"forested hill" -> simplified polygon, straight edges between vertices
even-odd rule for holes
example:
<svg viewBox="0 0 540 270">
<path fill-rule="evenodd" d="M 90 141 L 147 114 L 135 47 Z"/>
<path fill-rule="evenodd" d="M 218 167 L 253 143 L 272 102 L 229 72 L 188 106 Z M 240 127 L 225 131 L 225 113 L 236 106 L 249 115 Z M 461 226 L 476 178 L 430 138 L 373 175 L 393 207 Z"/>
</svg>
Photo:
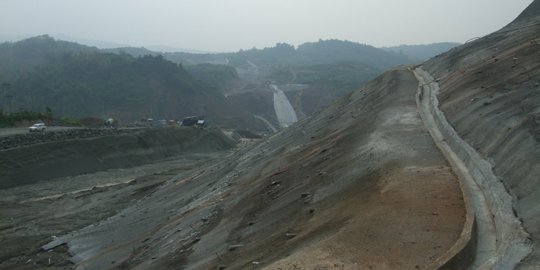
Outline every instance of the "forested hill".
<svg viewBox="0 0 540 270">
<path fill-rule="evenodd" d="M 413 59 L 402 52 L 387 51 L 364 44 L 337 40 L 322 40 L 306 43 L 296 47 L 282 42 L 271 48 L 243 50 L 233 53 L 205 54 L 181 53 L 158 53 L 142 48 L 129 47 L 103 50 L 70 42 L 56 40 L 46 35 L 15 42 L 0 44 L 0 107 L 5 111 L 29 110 L 42 112 L 49 106 L 56 116 L 73 118 L 92 117 L 114 117 L 125 123 L 145 118 L 164 119 L 176 119 L 192 115 L 205 115 L 210 123 L 237 128 L 267 128 L 262 122 L 254 118 L 253 114 L 263 115 L 271 121 L 273 114 L 271 106 L 264 112 L 247 110 L 245 104 L 224 97 L 246 92 L 253 92 L 257 99 L 262 95 L 266 98 L 267 82 L 283 84 L 302 84 L 304 88 L 292 89 L 288 92 L 299 115 L 307 115 L 325 106 L 337 97 L 356 89 L 387 68 L 398 65 L 412 63 Z"/>
<path fill-rule="evenodd" d="M 127 54 L 104 53 L 94 48 L 67 42 L 57 41 L 47 36 L 42 36 L 18 42 L 0 45 L 0 69 L 3 75 L 0 79 L 2 102 L 1 106 L 10 107 L 11 110 L 27 110 L 42 111 L 49 106 L 56 115 L 70 117 L 113 117 L 125 122 L 151 117 L 158 119 L 175 119 L 192 115 L 205 115 L 215 123 L 226 125 L 234 125 L 240 123 L 249 126 L 252 117 L 226 104 L 224 96 L 217 90 L 211 86 L 193 78 L 181 65 L 166 60 L 161 56 L 147 56 L 136 58 Z M 13 97 L 7 102 L 6 96 Z"/>
<path fill-rule="evenodd" d="M 57 41 L 47 35 L 43 35 L 23 40 L 13 43 L 12 42 L 0 43 L 0 81 L 12 80 L 17 77 L 21 76 L 37 67 L 48 65 L 52 57 L 65 54 L 76 54 L 86 52 L 93 52 L 98 50 L 97 48 L 82 45 L 75 43 L 64 41 Z"/>
<path fill-rule="evenodd" d="M 211 63 L 228 64 L 237 67 L 243 67 L 252 64 L 259 66 L 278 65 L 309 65 L 328 64 L 345 61 L 362 63 L 380 69 L 411 62 L 408 57 L 399 53 L 386 51 L 367 45 L 348 41 L 334 40 L 321 40 L 317 42 L 305 43 L 297 47 L 284 43 L 279 43 L 272 47 L 261 49 L 240 50 L 239 52 L 233 53 L 206 54 L 178 53 L 164 53 L 165 58 L 176 62 L 188 64 L 203 63 Z"/>
</svg>

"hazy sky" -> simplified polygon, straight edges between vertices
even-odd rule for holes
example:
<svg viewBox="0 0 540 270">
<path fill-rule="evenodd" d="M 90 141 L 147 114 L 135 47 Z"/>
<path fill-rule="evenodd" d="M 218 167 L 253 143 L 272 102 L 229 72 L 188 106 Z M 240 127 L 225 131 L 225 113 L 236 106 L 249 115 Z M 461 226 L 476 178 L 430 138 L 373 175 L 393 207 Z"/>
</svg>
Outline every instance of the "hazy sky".
<svg viewBox="0 0 540 270">
<path fill-rule="evenodd" d="M 343 39 L 378 46 L 427 43 L 446 41 L 462 42 L 495 31 L 513 20 L 533 0 L 146 0 L 0 0 L 0 35 L 17 35 L 60 34 L 80 38 L 105 41 L 136 46 L 163 45 L 209 51 L 233 51 L 255 47 L 260 48 L 272 46 L 278 42 L 286 42 L 295 45 L 320 39 Z"/>
</svg>

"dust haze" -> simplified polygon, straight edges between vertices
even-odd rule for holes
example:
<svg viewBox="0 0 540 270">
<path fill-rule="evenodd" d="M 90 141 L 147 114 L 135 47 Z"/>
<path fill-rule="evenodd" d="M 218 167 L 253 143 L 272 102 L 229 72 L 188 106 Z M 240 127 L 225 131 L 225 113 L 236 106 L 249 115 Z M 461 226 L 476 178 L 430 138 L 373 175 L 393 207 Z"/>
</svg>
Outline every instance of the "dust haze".
<svg viewBox="0 0 540 270">
<path fill-rule="evenodd" d="M 78 1 L 0 1 L 0 244 L 0 270 L 227 269 L 293 270 L 298 269 L 456 269 L 531 270 L 540 266 L 540 0 L 450 1 L 435 0 L 387 1 L 318 0 Z"/>
<path fill-rule="evenodd" d="M 532 1 L 528 0 L 429 1 L 425 0 L 403 1 L 393 0 L 381 1 L 371 0 L 365 1 L 343 0 L 338 1 L 320 0 L 300 0 L 296 1 L 276 0 L 251 1 L 245 0 L 220 1 L 214 0 L 196 0 L 174 1 L 170 0 L 150 1 L 132 0 L 109 1 L 102 0 L 85 1 L 54 0 L 50 1 L 6 0 L 0 2 L 0 35 L 7 39 L 47 34 L 66 39 L 70 37 L 79 40 L 108 41 L 97 45 L 104 47 L 133 46 L 158 47 L 164 51 L 179 48 L 218 52 L 267 47 L 283 42 L 295 45 L 320 39 L 340 39 L 380 46 L 390 46 L 402 44 L 422 44 L 447 41 L 463 43 L 469 39 L 484 35 L 494 31 L 513 19 Z"/>
</svg>

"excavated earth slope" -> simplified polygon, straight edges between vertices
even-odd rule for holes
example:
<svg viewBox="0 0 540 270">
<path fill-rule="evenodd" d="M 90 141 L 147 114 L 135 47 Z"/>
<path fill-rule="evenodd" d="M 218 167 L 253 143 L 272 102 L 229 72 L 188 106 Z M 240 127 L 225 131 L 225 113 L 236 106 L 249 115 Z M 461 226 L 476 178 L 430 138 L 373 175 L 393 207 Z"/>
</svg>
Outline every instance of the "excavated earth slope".
<svg viewBox="0 0 540 270">
<path fill-rule="evenodd" d="M 38 137 L 21 135 L 14 139 L 21 146 L 7 150 L 0 150 L 0 206 L 0 269 L 72 269 L 73 265 L 69 261 L 65 245 L 45 253 L 40 247 L 56 235 L 62 235 L 82 228 L 115 215 L 120 211 L 155 191 L 160 185 L 179 173 L 192 170 L 212 161 L 226 156 L 235 143 L 218 130 L 212 129 L 184 128 L 164 128 L 158 129 L 111 131 L 96 130 L 88 131 L 77 130 L 59 134 L 43 134 Z M 42 137 L 55 137 L 51 142 Z M 39 143 L 35 139 L 45 141 Z"/>
<path fill-rule="evenodd" d="M 42 247 L 46 250 L 59 250 L 66 244 L 76 269 L 168 269 L 172 268 L 195 269 L 370 269 L 406 269 L 425 268 L 451 248 L 460 236 L 464 224 L 465 208 L 459 183 L 445 159 L 434 145 L 417 112 L 415 99 L 418 83 L 412 72 L 403 67 L 385 73 L 362 89 L 344 97 L 328 108 L 264 140 L 260 143 L 236 152 L 218 162 L 177 174 L 150 194 L 110 218 L 57 238 Z"/>
<path fill-rule="evenodd" d="M 511 195 L 515 212 L 533 241 L 533 251 L 517 268 L 536 269 L 540 263 L 540 38 L 540 1 L 536 0 L 513 22 L 499 31 L 445 53 L 426 62 L 423 67 L 439 81 L 440 89 L 439 100 L 441 109 L 450 123 L 456 130 L 460 136 L 492 164 L 494 172 Z"/>
<path fill-rule="evenodd" d="M 158 129 L 146 129 L 118 132 L 101 132 L 105 135 L 84 138 L 83 130 L 71 131 L 80 137 L 73 136 L 64 138 L 54 133 L 42 135 L 47 137 L 56 136 L 62 138 L 37 144 L 18 147 L 4 150 L 0 150 L 0 189 L 35 183 L 39 181 L 45 181 L 61 177 L 77 175 L 110 169 L 131 167 L 150 163 L 184 154 L 198 152 L 210 152 L 228 149 L 234 147 L 235 142 L 229 139 L 219 131 L 193 128 L 162 128 Z M 20 140 L 25 136 L 36 136 L 29 134 L 12 136 Z"/>
<path fill-rule="evenodd" d="M 483 267 L 501 269 L 523 258 L 513 245 L 529 244 L 529 240 L 513 242 L 511 236 L 524 237 L 501 229 L 512 207 L 503 214 L 496 200 L 505 196 L 487 182 L 478 185 L 475 195 L 485 195 L 486 214 L 495 228 L 484 230 L 492 241 L 487 255 L 478 253 L 476 238 L 486 239 L 470 222 L 469 193 L 464 197 L 457 178 L 433 141 L 418 113 L 415 97 L 419 85 L 412 71 L 400 66 L 383 74 L 362 89 L 345 96 L 326 109 L 258 143 L 227 154 L 223 153 L 187 160 L 171 160 L 151 169 L 154 174 L 117 172 L 105 174 L 104 184 L 68 192 L 58 192 L 66 183 L 95 181 L 99 174 L 54 180 L 54 185 L 37 184 L 0 190 L 1 238 L 4 247 L 0 253 L 0 268 L 151 269 L 418 269 L 434 267 L 455 254 L 460 267 L 479 258 L 491 260 Z M 447 120 L 467 146 L 472 146 L 494 173 L 498 184 L 508 191 L 516 214 L 531 238 L 532 252 L 517 267 L 535 270 L 540 263 L 540 177 L 540 70 L 540 1 L 536 0 L 513 22 L 501 30 L 427 61 L 421 67 L 436 79 L 421 86 L 422 93 L 438 93 L 439 105 Z M 118 152 L 115 161 L 124 162 L 130 157 L 146 158 L 147 151 L 167 152 L 169 148 L 165 141 L 182 141 L 174 136 L 144 150 Z M 41 160 L 54 163 L 68 153 L 44 159 L 54 148 L 42 150 L 42 144 L 12 151 L 28 151 Z M 28 250 L 16 245 L 24 241 L 41 244 L 42 251 Z M 32 193 L 35 187 L 43 196 L 29 199 L 24 194 Z M 60 233 L 49 241 L 43 241 L 45 234 Z M 424 117 L 427 103 L 418 95 Z M 154 140 L 138 141 L 136 149 Z M 204 143 L 189 143 L 196 148 L 207 147 Z M 109 149 L 114 145 L 105 140 L 102 146 Z M 22 157 L 12 168 L 27 161 Z M 61 227 L 71 221 L 78 225 Z M 440 146 L 447 138 L 436 139 Z M 473 177 L 479 173 L 467 168 Z M 476 219 L 480 227 L 486 220 Z"/>
</svg>

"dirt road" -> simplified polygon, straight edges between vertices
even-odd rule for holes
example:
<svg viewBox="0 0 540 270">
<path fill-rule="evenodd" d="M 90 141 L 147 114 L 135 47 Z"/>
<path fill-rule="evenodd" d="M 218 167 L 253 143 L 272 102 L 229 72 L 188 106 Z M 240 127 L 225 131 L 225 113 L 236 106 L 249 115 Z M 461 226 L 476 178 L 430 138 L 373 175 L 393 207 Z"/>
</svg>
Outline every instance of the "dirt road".
<svg viewBox="0 0 540 270">
<path fill-rule="evenodd" d="M 29 133 L 29 131 L 28 127 L 19 127 L 15 128 L 0 128 L 0 137 L 10 136 L 12 135 L 21 134 L 25 134 Z M 50 132 L 67 130 L 74 129 L 80 129 L 77 127 L 63 127 L 49 126 L 46 128 L 46 132 Z"/>
<path fill-rule="evenodd" d="M 268 120 L 263 117 L 262 116 L 254 115 L 254 117 L 262 121 L 269 127 L 272 132 L 276 132 L 278 131 L 277 128 L 274 127 Z"/>
</svg>

